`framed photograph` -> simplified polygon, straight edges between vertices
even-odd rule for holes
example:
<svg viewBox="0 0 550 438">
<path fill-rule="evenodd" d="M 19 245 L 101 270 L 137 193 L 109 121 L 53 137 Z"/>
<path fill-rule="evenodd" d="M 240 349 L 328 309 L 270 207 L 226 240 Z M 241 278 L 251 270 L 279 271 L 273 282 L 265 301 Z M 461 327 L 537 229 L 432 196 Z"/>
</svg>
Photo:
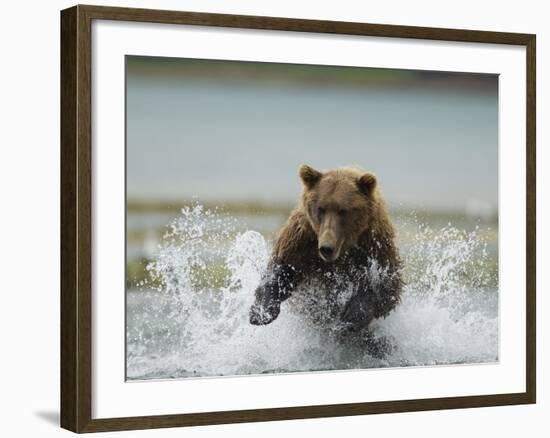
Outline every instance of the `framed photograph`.
<svg viewBox="0 0 550 438">
<path fill-rule="evenodd" d="M 87 6 L 77 6 L 61 11 L 61 426 L 76 433 L 536 403 L 535 289 L 535 35 L 297 19 Z"/>
</svg>

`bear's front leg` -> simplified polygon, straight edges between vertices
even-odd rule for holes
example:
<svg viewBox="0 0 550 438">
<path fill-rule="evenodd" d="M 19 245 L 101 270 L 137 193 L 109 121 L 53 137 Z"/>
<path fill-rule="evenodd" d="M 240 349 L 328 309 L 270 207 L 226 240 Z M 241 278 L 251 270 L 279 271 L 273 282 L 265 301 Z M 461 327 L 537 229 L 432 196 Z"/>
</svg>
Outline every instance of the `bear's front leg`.
<svg viewBox="0 0 550 438">
<path fill-rule="evenodd" d="M 368 292 L 367 290 L 358 290 L 354 295 L 347 303 L 341 315 L 341 323 L 350 331 L 359 331 L 367 327 L 371 323 L 374 318 L 374 309 L 367 296 Z"/>
<path fill-rule="evenodd" d="M 290 297 L 291 293 L 295 286 L 296 277 L 297 272 L 292 266 L 285 264 L 271 263 L 266 274 L 255 292 L 255 303 L 250 307 L 249 320 L 251 325 L 265 325 L 270 323 L 278 317 L 280 310 L 280 306 L 283 301 Z"/>
<path fill-rule="evenodd" d="M 396 306 L 399 303 L 402 284 L 401 276 L 399 271 L 394 271 L 385 275 L 382 281 L 378 280 L 373 283 L 372 279 L 365 278 L 357 280 L 358 286 L 354 294 L 345 307 L 341 315 L 341 321 L 350 331 L 359 331 L 367 327 L 374 319 L 387 316 Z M 388 272 L 386 269 L 382 272 Z"/>
</svg>

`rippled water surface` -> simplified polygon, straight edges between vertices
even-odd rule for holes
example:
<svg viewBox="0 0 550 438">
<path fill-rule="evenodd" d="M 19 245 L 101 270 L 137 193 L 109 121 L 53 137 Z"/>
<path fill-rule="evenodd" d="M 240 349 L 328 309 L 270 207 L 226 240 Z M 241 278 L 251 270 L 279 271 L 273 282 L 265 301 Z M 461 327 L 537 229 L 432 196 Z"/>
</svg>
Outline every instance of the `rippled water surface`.
<svg viewBox="0 0 550 438">
<path fill-rule="evenodd" d="M 323 300 L 313 299 L 321 294 L 313 288 L 298 291 L 283 304 L 280 316 L 271 324 L 262 328 L 248 324 L 248 312 L 255 288 L 267 263 L 271 244 L 258 232 L 240 227 L 239 220 L 196 205 L 182 210 L 181 215 L 172 221 L 161 243 L 147 267 L 149 278 L 127 293 L 127 378 L 131 380 L 289 372 L 492 362 L 498 361 L 498 291 L 494 274 L 488 267 L 491 257 L 485 240 L 486 230 L 481 228 L 465 231 L 449 225 L 431 227 L 412 217 L 398 230 L 407 283 L 401 304 L 387 318 L 375 321 L 371 326 L 373 336 L 388 346 L 385 357 L 372 357 L 362 334 L 344 339 L 336 335 L 328 320 L 320 324 L 311 320 L 304 312 L 323 312 Z"/>
</svg>

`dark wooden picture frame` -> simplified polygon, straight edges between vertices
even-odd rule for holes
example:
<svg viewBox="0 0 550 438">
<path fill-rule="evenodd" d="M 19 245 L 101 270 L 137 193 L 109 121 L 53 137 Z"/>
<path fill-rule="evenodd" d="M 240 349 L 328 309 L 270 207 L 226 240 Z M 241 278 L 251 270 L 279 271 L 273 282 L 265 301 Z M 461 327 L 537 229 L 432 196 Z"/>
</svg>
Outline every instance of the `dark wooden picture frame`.
<svg viewBox="0 0 550 438">
<path fill-rule="evenodd" d="M 76 432 L 90 432 L 311 418 L 507 405 L 535 403 L 536 399 L 536 212 L 535 99 L 536 89 L 535 66 L 536 36 L 531 34 L 493 32 L 281 18 L 88 6 L 80 5 L 61 11 L 61 427 Z M 526 391 L 520 393 L 326 405 L 136 417 L 92 419 L 92 200 L 91 101 L 92 43 L 91 26 L 93 20 L 109 20 L 290 31 L 466 42 L 518 45 L 526 48 L 526 186 L 526 311 Z"/>
</svg>

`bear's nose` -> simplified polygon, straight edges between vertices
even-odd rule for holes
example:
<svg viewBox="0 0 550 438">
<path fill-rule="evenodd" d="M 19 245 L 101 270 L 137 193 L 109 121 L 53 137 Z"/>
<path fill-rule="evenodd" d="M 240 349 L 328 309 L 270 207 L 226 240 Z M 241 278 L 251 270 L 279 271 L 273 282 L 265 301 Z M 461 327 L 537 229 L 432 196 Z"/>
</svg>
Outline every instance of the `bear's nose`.
<svg viewBox="0 0 550 438">
<path fill-rule="evenodd" d="M 319 249 L 321 255 L 326 259 L 330 259 L 332 256 L 334 251 L 332 247 L 328 246 L 321 246 Z"/>
</svg>

